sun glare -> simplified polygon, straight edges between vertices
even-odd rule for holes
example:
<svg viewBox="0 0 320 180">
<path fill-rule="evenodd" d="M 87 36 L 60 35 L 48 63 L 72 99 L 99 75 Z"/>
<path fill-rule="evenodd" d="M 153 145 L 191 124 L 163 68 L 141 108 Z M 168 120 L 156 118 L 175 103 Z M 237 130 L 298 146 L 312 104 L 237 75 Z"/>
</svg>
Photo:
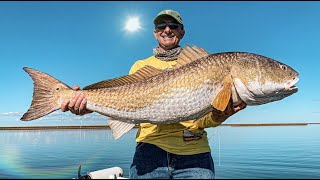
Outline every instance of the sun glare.
<svg viewBox="0 0 320 180">
<path fill-rule="evenodd" d="M 133 32 L 137 31 L 141 29 L 140 23 L 140 19 L 137 17 L 129 17 L 126 21 L 125 26 L 125 30 L 129 32 Z"/>
</svg>

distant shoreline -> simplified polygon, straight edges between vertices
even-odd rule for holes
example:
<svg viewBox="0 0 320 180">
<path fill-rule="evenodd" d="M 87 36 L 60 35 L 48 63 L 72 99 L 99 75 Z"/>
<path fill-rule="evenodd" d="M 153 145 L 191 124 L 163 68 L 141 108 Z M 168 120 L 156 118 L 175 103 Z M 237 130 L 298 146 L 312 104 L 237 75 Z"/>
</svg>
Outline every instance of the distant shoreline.
<svg viewBox="0 0 320 180">
<path fill-rule="evenodd" d="M 107 125 L 103 125 L 91 126 L 85 125 L 87 126 L 20 126 L 4 127 L 0 127 L 0 130 L 48 130 L 71 129 L 109 129 L 111 128 Z M 266 123 L 262 124 L 221 124 L 220 126 L 240 127 L 244 127 L 265 126 L 306 126 L 312 124 L 320 124 L 320 123 Z M 140 126 L 136 126 L 133 128 L 137 128 Z"/>
</svg>

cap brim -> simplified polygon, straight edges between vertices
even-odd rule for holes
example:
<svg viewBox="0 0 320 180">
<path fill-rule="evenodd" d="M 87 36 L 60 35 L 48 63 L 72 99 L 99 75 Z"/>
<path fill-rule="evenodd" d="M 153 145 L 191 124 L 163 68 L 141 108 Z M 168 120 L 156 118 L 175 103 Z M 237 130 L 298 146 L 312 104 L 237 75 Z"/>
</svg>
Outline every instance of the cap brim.
<svg viewBox="0 0 320 180">
<path fill-rule="evenodd" d="M 178 23 L 182 25 L 183 25 L 181 21 L 180 20 L 175 18 L 175 17 L 168 14 L 160 14 L 162 15 L 158 15 L 154 20 L 154 24 L 156 24 L 159 18 L 166 16 L 168 16 L 172 18 Z"/>
</svg>

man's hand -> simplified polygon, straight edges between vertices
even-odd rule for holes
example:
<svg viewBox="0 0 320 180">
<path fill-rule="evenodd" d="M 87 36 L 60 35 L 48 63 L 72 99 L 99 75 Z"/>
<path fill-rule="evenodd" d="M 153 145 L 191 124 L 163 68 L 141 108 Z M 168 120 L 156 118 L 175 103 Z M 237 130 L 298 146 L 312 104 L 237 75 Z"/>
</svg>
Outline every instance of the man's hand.
<svg viewBox="0 0 320 180">
<path fill-rule="evenodd" d="M 87 100 L 84 94 L 77 92 L 74 98 L 70 101 L 65 101 L 61 106 L 61 111 L 64 112 L 68 111 L 68 110 L 72 111 L 70 112 L 77 115 L 82 115 L 93 112 L 88 110 L 87 111 L 86 106 Z M 76 85 L 72 88 L 76 91 L 80 89 L 80 87 Z"/>
<path fill-rule="evenodd" d="M 214 111 L 212 113 L 213 119 L 218 122 L 222 122 L 224 121 L 229 117 L 241 110 L 246 108 L 246 103 L 242 102 L 242 103 L 235 107 L 234 108 L 233 103 L 232 99 L 231 99 L 228 104 L 227 108 L 223 111 L 221 111 L 214 109 Z"/>
</svg>

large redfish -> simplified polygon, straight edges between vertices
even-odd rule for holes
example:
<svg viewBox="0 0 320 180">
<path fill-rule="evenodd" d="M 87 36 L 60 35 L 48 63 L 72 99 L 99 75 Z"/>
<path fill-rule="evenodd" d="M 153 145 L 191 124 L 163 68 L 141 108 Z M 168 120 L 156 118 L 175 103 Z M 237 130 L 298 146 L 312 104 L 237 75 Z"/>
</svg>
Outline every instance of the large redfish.
<svg viewBox="0 0 320 180">
<path fill-rule="evenodd" d="M 87 86 L 80 91 L 87 96 L 87 109 L 109 117 L 108 123 L 113 132 L 115 140 L 139 123 L 167 124 L 184 121 L 192 119 L 198 119 L 214 109 L 224 111 L 231 97 L 235 106 L 243 101 L 249 106 L 258 105 L 280 100 L 297 92 L 298 88 L 294 86 L 299 80 L 297 72 L 287 65 L 267 57 L 251 53 L 243 52 L 230 52 L 213 54 L 209 54 L 201 48 L 186 46 L 180 54 L 176 65 L 171 69 L 161 70 L 148 66 L 146 66 L 135 73 L 117 78 L 100 82 Z M 64 101 L 73 99 L 76 92 L 67 85 L 45 73 L 29 68 L 24 68 L 34 81 L 34 88 L 32 104 L 29 109 L 20 120 L 27 121 L 37 119 L 59 109 Z"/>
</svg>

